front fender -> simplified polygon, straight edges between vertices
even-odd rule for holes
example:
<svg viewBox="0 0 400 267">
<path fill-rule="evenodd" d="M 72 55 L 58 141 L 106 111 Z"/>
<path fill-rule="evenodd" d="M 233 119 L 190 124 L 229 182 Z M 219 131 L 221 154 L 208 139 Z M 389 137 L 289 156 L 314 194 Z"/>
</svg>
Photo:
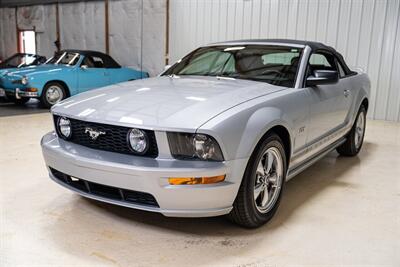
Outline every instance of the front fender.
<svg viewBox="0 0 400 267">
<path fill-rule="evenodd" d="M 291 120 L 287 117 L 283 111 L 276 107 L 266 107 L 243 109 L 242 105 L 239 107 L 233 108 L 219 115 L 200 127 L 197 132 L 209 134 L 213 136 L 219 143 L 224 154 L 225 159 L 229 160 L 245 158 L 249 158 L 253 152 L 256 146 L 263 136 L 272 128 L 279 125 L 284 127 L 288 130 L 290 137 L 291 129 L 293 128 Z M 291 136 L 291 145 L 293 143 Z"/>
<path fill-rule="evenodd" d="M 33 87 L 38 89 L 39 95 L 41 95 L 44 88 L 47 83 L 54 81 L 58 82 L 62 82 L 67 85 L 70 95 L 73 95 L 78 93 L 77 79 L 77 75 L 73 68 L 69 69 L 57 69 L 49 71 L 45 71 L 28 75 L 29 84 L 28 85 L 29 87 Z"/>
</svg>

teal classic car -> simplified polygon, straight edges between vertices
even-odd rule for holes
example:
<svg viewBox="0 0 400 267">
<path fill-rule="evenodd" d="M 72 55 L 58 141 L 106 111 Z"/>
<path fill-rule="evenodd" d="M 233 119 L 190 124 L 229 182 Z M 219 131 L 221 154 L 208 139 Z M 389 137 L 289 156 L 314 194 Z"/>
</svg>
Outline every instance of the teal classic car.
<svg viewBox="0 0 400 267">
<path fill-rule="evenodd" d="M 42 64 L 46 62 L 46 58 L 43 56 L 38 55 L 34 54 L 24 53 L 17 53 L 1 62 L 0 60 L 0 77 L 8 72 L 14 71 L 20 68 L 26 68 L 24 67 L 34 66 Z M 1 98 L 5 96 L 4 90 L 0 90 L 0 98 Z"/>
<path fill-rule="evenodd" d="M 148 73 L 121 66 L 110 56 L 100 52 L 79 50 L 64 50 L 54 55 L 47 63 L 36 67 L 24 68 L 5 73 L 0 76 L 0 90 L 4 91 L 8 98 L 18 104 L 24 104 L 31 98 L 39 98 L 41 103 L 45 107 L 49 107 L 70 96 L 93 89 L 121 82 L 139 79 L 149 77 Z"/>
</svg>

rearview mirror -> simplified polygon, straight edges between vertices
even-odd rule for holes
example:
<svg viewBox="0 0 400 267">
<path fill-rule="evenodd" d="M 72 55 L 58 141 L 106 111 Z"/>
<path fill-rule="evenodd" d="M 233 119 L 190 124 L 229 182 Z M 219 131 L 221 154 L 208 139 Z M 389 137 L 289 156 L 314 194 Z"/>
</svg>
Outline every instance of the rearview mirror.
<svg viewBox="0 0 400 267">
<path fill-rule="evenodd" d="M 306 81 L 306 85 L 308 86 L 312 86 L 328 84 L 333 84 L 338 82 L 339 78 L 338 72 L 334 70 L 315 70 L 313 76 L 309 76 Z"/>
</svg>

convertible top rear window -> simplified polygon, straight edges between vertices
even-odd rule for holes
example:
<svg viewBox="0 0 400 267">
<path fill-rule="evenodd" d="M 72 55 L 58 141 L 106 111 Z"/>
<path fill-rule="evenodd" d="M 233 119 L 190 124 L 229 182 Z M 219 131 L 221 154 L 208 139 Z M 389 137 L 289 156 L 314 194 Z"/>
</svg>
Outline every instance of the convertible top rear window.
<svg viewBox="0 0 400 267">
<path fill-rule="evenodd" d="M 187 75 L 210 76 L 219 76 L 258 81 L 286 87 L 294 87 L 302 50 L 301 48 L 285 46 L 251 45 L 235 46 L 224 46 L 203 47 L 196 50 L 184 58 L 164 73 L 164 75 Z"/>
</svg>

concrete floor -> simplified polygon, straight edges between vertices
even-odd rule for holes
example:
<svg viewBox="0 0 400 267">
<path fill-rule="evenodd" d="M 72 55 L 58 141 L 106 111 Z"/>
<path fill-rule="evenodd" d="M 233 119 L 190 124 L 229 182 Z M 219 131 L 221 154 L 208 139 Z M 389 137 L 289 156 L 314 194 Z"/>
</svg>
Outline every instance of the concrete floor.
<svg viewBox="0 0 400 267">
<path fill-rule="evenodd" d="M 39 146 L 40 136 L 53 129 L 49 111 L 35 108 L 36 103 L 30 103 L 29 107 L 19 108 L 13 105 L 0 103 L 0 228 L 0 266 L 151 266 L 155 265 L 176 266 L 206 265 L 211 266 L 323 266 L 400 266 L 400 124 L 368 120 L 366 139 L 361 153 L 356 158 L 341 158 L 334 152 L 295 178 L 288 182 L 281 206 L 273 220 L 265 226 L 255 230 L 245 230 L 229 223 L 224 218 L 186 219 L 167 218 L 162 215 L 138 211 L 87 200 L 57 185 L 48 178 Z"/>
</svg>

